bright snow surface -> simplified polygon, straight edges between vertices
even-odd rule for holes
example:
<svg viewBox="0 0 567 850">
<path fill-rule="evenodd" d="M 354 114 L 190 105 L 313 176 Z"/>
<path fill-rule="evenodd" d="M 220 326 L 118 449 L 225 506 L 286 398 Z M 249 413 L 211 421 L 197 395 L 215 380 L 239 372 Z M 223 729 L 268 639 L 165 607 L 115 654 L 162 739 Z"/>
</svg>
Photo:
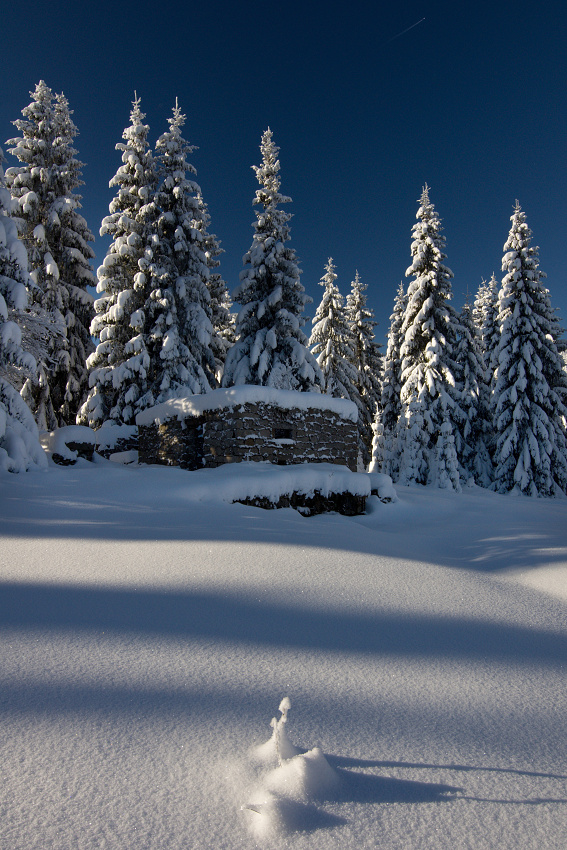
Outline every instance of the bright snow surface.
<svg viewBox="0 0 567 850">
<path fill-rule="evenodd" d="M 145 410 L 137 415 L 136 421 L 139 426 L 156 421 L 163 422 L 173 418 L 183 418 L 200 415 L 208 410 L 220 410 L 249 403 L 260 403 L 271 404 L 282 409 L 319 410 L 331 410 L 344 419 L 356 422 L 358 415 L 356 405 L 347 399 L 331 397 L 325 394 L 292 391 L 252 385 L 245 385 L 223 389 L 219 389 L 198 395 L 191 395 L 173 399 Z"/>
<path fill-rule="evenodd" d="M 384 848 L 438 850 L 461 848 L 564 848 L 567 829 L 567 501 L 507 497 L 472 488 L 459 495 L 420 487 L 398 488 L 399 502 L 384 505 L 371 498 L 368 515 L 352 519 L 332 514 L 305 519 L 293 510 L 267 511 L 221 501 L 217 480 L 195 492 L 197 476 L 177 469 L 80 462 L 78 466 L 17 475 L 1 473 L 0 710 L 0 846 L 9 850 L 178 850 L 190 848 Z M 284 697 L 286 754 L 300 753 L 278 765 L 276 745 L 260 748 L 282 724 L 269 725 Z"/>
</svg>

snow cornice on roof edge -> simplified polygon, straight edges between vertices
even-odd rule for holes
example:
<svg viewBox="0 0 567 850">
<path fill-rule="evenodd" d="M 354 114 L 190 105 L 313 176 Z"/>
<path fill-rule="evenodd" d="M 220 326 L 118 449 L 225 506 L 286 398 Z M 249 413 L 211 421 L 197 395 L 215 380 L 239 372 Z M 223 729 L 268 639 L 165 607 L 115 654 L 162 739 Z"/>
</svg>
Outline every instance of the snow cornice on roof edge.
<svg viewBox="0 0 567 850">
<path fill-rule="evenodd" d="M 208 411 L 225 409 L 247 404 L 269 404 L 283 409 L 326 410 L 333 412 L 346 421 L 357 422 L 358 413 L 356 405 L 351 401 L 322 394 L 292 391 L 254 385 L 244 385 L 225 389 L 218 389 L 202 395 L 189 395 L 173 399 L 140 412 L 135 418 L 138 426 L 157 422 L 161 423 L 173 419 L 182 419 L 190 417 L 197 417 Z"/>
</svg>

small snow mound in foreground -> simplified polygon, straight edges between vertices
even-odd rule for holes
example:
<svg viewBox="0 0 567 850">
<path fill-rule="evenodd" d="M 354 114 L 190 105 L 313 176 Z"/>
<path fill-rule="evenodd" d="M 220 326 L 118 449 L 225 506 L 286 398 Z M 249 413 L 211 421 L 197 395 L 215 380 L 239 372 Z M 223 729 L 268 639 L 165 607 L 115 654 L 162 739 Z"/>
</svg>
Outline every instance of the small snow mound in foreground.
<svg viewBox="0 0 567 850">
<path fill-rule="evenodd" d="M 286 797 L 299 800 L 324 799 L 339 786 L 339 778 L 337 774 L 329 764 L 320 748 L 314 748 L 283 763 L 264 778 L 265 787 L 270 791 Z"/>
<path fill-rule="evenodd" d="M 264 767 L 260 774 L 258 784 L 250 793 L 248 803 L 240 807 L 247 815 L 248 825 L 257 838 L 286 834 L 306 828 L 306 824 L 317 815 L 317 809 L 308 803 L 313 800 L 328 799 L 340 784 L 339 776 L 328 763 L 320 747 L 317 746 L 302 754 L 289 740 L 286 729 L 287 715 L 291 707 L 291 701 L 286 696 L 280 704 L 281 718 L 272 720 L 273 733 L 269 741 L 251 751 L 252 759 Z"/>
</svg>

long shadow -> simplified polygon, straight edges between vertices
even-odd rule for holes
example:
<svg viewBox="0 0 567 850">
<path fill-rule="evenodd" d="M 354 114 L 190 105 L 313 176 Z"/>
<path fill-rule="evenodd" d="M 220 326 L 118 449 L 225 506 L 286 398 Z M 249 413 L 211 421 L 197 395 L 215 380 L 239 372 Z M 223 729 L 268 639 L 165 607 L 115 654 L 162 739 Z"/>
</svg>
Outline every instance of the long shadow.
<svg viewBox="0 0 567 850">
<path fill-rule="evenodd" d="M 567 804 L 567 799 L 563 798 L 526 798 L 514 799 L 492 798 L 474 797 L 465 795 L 461 795 L 460 799 L 479 802 L 520 805 L 544 805 L 552 803 L 555 804 Z"/>
<path fill-rule="evenodd" d="M 430 783 L 364 774 L 338 768 L 338 772 L 341 778 L 340 789 L 337 794 L 333 794 L 333 799 L 339 802 L 378 803 L 414 803 L 449 802 L 455 799 L 454 795 L 462 791 L 462 788 L 436 783 Z"/>
<path fill-rule="evenodd" d="M 473 772 L 492 772 L 536 778 L 566 780 L 567 775 L 504 768 L 451 764 L 446 765 L 378 760 L 367 760 L 331 755 L 326 755 L 327 760 L 347 782 L 348 793 L 359 802 L 431 802 L 456 799 L 478 802 L 521 805 L 566 804 L 567 799 L 558 797 L 541 797 L 512 799 L 500 798 L 486 798 L 464 794 L 462 788 L 458 787 L 372 776 L 367 774 L 361 774 L 345 769 L 345 767 L 386 767 L 428 769 Z"/>
<path fill-rule="evenodd" d="M 567 775 L 523 770 L 510 768 L 490 767 L 475 765 L 445 764 L 433 764 L 421 762 L 407 762 L 380 760 L 371 760 L 332 755 L 326 755 L 327 760 L 334 766 L 341 768 L 346 767 L 375 767 L 388 768 L 386 767 L 425 769 L 446 770 L 466 772 L 491 772 L 509 774 L 514 774 L 520 776 L 566 780 Z"/>
<path fill-rule="evenodd" d="M 544 630 L 458 617 L 384 611 L 371 613 L 317 610 L 249 599 L 233 594 L 139 590 L 134 591 L 120 588 L 85 588 L 55 585 L 0 583 L 0 627 L 108 631 L 120 633 L 154 634 L 214 639 L 253 645 L 404 656 L 510 660 L 553 667 L 567 662 L 567 636 Z"/>
</svg>

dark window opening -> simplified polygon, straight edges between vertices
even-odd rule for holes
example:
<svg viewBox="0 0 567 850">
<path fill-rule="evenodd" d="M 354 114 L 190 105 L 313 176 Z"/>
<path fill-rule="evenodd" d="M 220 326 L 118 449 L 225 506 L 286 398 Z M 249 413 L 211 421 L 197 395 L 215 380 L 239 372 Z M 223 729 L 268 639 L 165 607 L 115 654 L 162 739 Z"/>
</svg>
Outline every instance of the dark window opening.
<svg viewBox="0 0 567 850">
<path fill-rule="evenodd" d="M 293 432 L 291 428 L 274 427 L 274 439 L 293 439 Z"/>
</svg>

